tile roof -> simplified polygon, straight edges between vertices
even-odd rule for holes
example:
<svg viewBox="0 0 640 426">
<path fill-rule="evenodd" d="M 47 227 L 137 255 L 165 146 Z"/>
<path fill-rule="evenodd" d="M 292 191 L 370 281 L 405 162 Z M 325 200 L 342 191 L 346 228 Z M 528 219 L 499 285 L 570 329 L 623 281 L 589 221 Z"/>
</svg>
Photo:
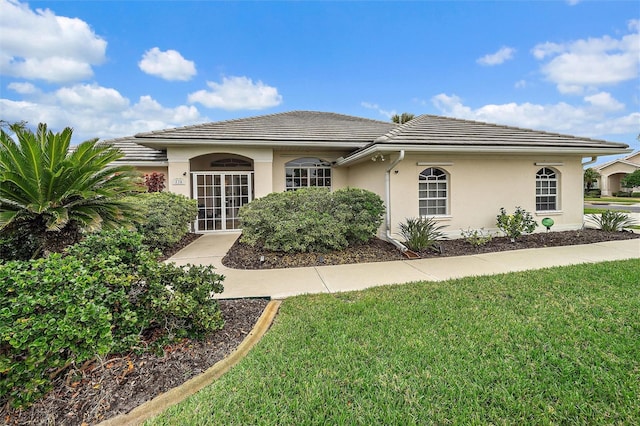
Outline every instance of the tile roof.
<svg viewBox="0 0 640 426">
<path fill-rule="evenodd" d="M 99 144 L 108 144 L 120 150 L 125 156 L 115 162 L 119 163 L 147 163 L 167 162 L 167 157 L 166 150 L 155 149 L 137 144 L 135 137 L 125 137 L 121 138 L 100 141 Z"/>
<path fill-rule="evenodd" d="M 325 142 L 357 143 L 354 148 L 364 143 L 369 143 L 379 136 L 388 132 L 398 124 L 333 113 L 310 111 L 293 111 L 289 112 L 215 122 L 138 134 L 134 136 L 141 141 L 139 143 L 150 142 L 155 139 L 188 141 L 199 140 L 213 141 L 218 140 L 233 141 L 231 140 L 274 142 L 306 142 L 310 141 Z"/>
<path fill-rule="evenodd" d="M 528 146 L 543 147 L 608 148 L 628 148 L 626 144 L 548 132 L 460 119 L 430 115 L 421 115 L 375 139 L 371 145 L 401 144 L 407 145 L 489 146 L 508 147 Z"/>
</svg>

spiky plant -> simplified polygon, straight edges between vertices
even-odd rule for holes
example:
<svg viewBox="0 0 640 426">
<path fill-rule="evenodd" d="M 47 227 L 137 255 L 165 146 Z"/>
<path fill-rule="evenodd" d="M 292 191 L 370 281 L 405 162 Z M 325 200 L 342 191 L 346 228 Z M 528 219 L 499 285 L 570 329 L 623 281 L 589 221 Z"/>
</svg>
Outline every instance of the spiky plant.
<svg viewBox="0 0 640 426">
<path fill-rule="evenodd" d="M 134 206 L 122 200 L 123 196 L 139 191 L 139 175 L 132 167 L 112 164 L 123 155 L 116 149 L 108 145 L 97 144 L 97 138 L 83 142 L 74 149 L 70 149 L 72 129 L 67 127 L 59 133 L 50 132 L 42 122 L 35 133 L 20 124 L 8 126 L 14 134 L 14 139 L 4 129 L 0 129 L 0 239 L 9 240 L 29 239 L 32 249 L 31 257 L 77 241 L 83 231 L 127 225 L 137 216 Z"/>
</svg>

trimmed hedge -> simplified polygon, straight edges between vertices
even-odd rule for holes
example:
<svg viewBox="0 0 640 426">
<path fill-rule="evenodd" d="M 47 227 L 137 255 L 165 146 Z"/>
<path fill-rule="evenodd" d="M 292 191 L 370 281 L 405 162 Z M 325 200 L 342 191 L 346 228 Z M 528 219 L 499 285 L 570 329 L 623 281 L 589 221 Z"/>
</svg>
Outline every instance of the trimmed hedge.
<svg viewBox="0 0 640 426">
<path fill-rule="evenodd" d="M 68 365 L 77 365 L 104 354 L 154 349 L 141 346 L 142 336 L 155 329 L 163 331 L 164 335 L 156 344 L 161 344 L 176 337 L 197 337 L 222 327 L 223 321 L 218 303 L 211 295 L 223 292 L 223 277 L 213 272 L 213 267 L 188 266 L 182 267 L 157 262 L 158 252 L 149 252 L 142 243 L 142 235 L 124 230 L 118 230 L 89 236 L 82 242 L 68 249 L 66 255 L 56 254 L 37 260 L 0 263 L 0 320 L 0 404 L 10 403 L 14 406 L 28 406 L 48 390 L 54 377 Z"/>
<path fill-rule="evenodd" d="M 269 250 L 287 252 L 320 252 L 344 249 L 349 245 L 367 241 L 374 237 L 382 221 L 384 210 L 383 202 L 376 194 L 362 189 L 342 189 L 332 193 L 323 188 L 306 188 L 301 190 L 270 194 L 262 198 L 254 200 L 240 209 L 243 232 L 241 240 L 253 246 L 260 245 Z"/>
<path fill-rule="evenodd" d="M 131 198 L 145 219 L 136 225 L 137 230 L 143 235 L 145 244 L 154 249 L 163 250 L 179 241 L 190 232 L 190 224 L 196 217 L 198 212 L 197 201 L 181 195 L 168 192 L 140 193 Z"/>
</svg>

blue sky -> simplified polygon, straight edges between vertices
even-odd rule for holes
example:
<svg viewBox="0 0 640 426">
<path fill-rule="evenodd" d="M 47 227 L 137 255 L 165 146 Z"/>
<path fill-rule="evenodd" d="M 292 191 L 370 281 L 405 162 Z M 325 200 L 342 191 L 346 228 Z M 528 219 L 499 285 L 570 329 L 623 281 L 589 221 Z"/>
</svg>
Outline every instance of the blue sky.
<svg viewBox="0 0 640 426">
<path fill-rule="evenodd" d="M 525 1 L 340 2 L 88 1 L 36 1 L 0 0 L 0 118 L 6 121 L 46 122 L 54 130 L 72 126 L 76 142 L 94 137 L 107 138 L 132 135 L 139 132 L 212 121 L 295 110 L 331 111 L 387 121 L 392 113 L 435 114 L 619 141 L 640 149 L 640 7 L 636 1 Z"/>
</svg>

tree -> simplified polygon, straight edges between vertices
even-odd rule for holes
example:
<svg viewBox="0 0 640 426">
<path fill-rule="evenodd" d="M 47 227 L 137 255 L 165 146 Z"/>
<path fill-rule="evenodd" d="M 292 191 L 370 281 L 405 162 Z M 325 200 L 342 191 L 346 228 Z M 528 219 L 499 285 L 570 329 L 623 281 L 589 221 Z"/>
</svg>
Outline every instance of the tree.
<svg viewBox="0 0 640 426">
<path fill-rule="evenodd" d="M 404 112 L 401 115 L 395 114 L 391 117 L 391 121 L 395 123 L 402 124 L 403 124 L 415 118 L 414 114 Z"/>
<path fill-rule="evenodd" d="M 589 169 L 584 170 L 584 183 L 586 190 L 586 191 L 590 191 L 593 187 L 597 180 L 601 176 L 596 170 L 592 168 L 587 168 Z"/>
<path fill-rule="evenodd" d="M 123 156 L 118 150 L 108 145 L 98 145 L 96 139 L 86 141 L 70 150 L 72 128 L 66 128 L 57 134 L 47 130 L 46 124 L 40 123 L 35 134 L 20 123 L 8 126 L 14 134 L 15 140 L 4 129 L 0 129 L 0 240 L 29 243 L 32 249 L 31 257 L 36 257 L 44 252 L 57 251 L 67 245 L 78 241 L 82 232 L 131 224 L 137 216 L 135 207 L 121 197 L 141 190 L 139 174 L 130 166 L 112 166 L 112 162 Z"/>
<path fill-rule="evenodd" d="M 632 173 L 628 174 L 620 180 L 623 187 L 627 188 L 631 188 L 640 187 L 640 168 Z"/>
</svg>

